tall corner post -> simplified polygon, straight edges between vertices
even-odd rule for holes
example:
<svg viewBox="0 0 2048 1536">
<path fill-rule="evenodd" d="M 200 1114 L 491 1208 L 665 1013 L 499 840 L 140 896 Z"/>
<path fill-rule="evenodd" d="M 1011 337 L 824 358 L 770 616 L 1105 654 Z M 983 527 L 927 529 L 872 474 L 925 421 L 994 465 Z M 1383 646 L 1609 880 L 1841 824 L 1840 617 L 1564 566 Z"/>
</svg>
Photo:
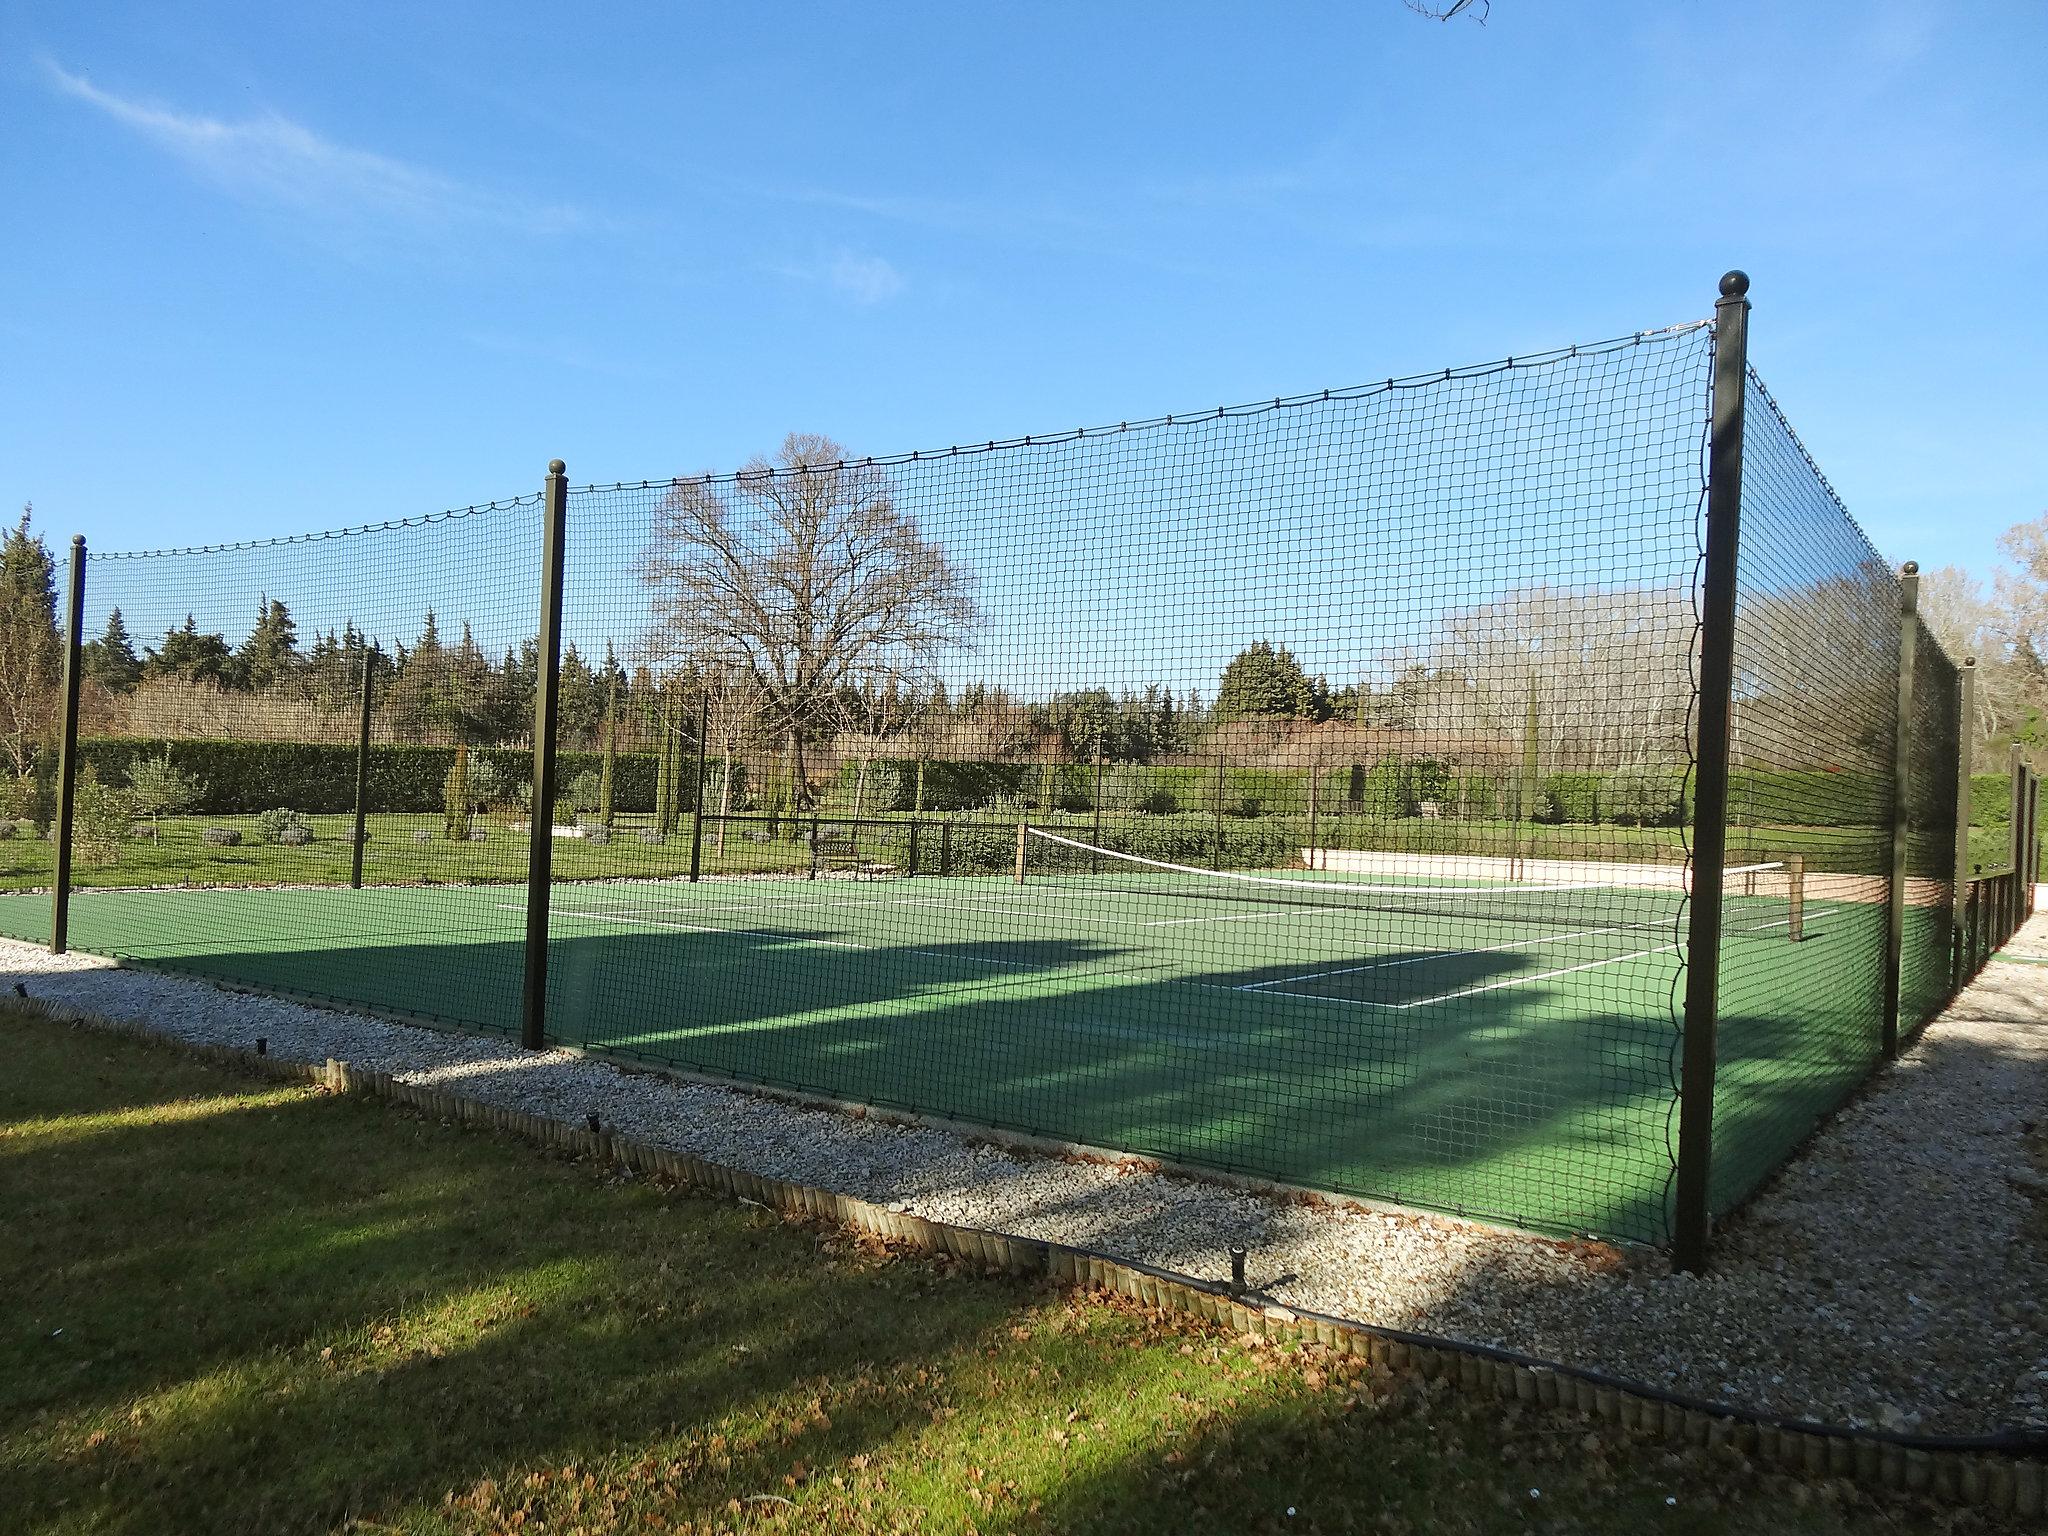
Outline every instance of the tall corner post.
<svg viewBox="0 0 2048 1536">
<path fill-rule="evenodd" d="M 2007 758 L 2009 813 L 2008 828 L 2009 864 L 2014 873 L 2008 883 L 2008 898 L 2014 904 L 2004 917 L 2004 925 L 2009 929 L 2017 924 L 2017 899 L 2023 862 L 2027 770 L 2019 743 L 2015 741 L 2009 744 Z"/>
<path fill-rule="evenodd" d="M 1881 1047 L 1884 1060 L 1896 1059 L 1899 1038 L 1905 915 L 1907 905 L 1911 790 L 1911 726 L 1914 704 L 1913 680 L 1916 664 L 1919 623 L 1917 609 L 1920 573 L 1917 562 L 1907 561 L 1898 575 L 1900 627 L 1893 761 L 1893 799 L 1890 835 L 1890 867 L 1884 1001 L 1881 1019 Z"/>
<path fill-rule="evenodd" d="M 353 890 L 362 888 L 367 824 L 368 779 L 372 728 L 374 675 L 377 652 L 365 639 L 363 657 L 355 783 L 352 856 L 350 885 Z"/>
<path fill-rule="evenodd" d="M 1706 1267 L 1711 1231 L 1710 1178 L 1712 1148 L 1719 962 L 1722 928 L 1746 378 L 1749 279 L 1733 270 L 1722 277 L 1715 321 L 1706 530 L 1702 581 L 1693 855 L 1687 938 L 1674 1225 L 1674 1268 L 1695 1274 Z"/>
<path fill-rule="evenodd" d="M 700 697 L 700 711 L 697 734 L 697 746 L 693 802 L 689 880 L 696 883 L 700 878 L 703 839 L 704 803 L 706 784 L 709 699 L 707 692 Z"/>
<path fill-rule="evenodd" d="M 49 949 L 53 955 L 67 952 L 79 711 L 82 679 L 82 637 L 86 547 L 83 535 L 75 535 L 71 543 L 63 671 L 56 815 L 53 827 L 52 925 Z"/>
<path fill-rule="evenodd" d="M 1970 854 L 1970 831 L 1973 813 L 1973 740 L 1976 715 L 1976 657 L 1966 656 L 1960 669 L 1958 751 L 1953 892 L 1953 931 L 1955 935 L 1952 986 L 1958 990 L 1968 978 L 1972 963 L 1972 868 Z"/>
<path fill-rule="evenodd" d="M 543 545 L 533 735 L 534 756 L 520 1044 L 526 1049 L 544 1049 L 554 811 L 556 796 L 559 677 L 567 485 L 565 463 L 560 458 L 550 462 L 543 490 Z"/>
</svg>

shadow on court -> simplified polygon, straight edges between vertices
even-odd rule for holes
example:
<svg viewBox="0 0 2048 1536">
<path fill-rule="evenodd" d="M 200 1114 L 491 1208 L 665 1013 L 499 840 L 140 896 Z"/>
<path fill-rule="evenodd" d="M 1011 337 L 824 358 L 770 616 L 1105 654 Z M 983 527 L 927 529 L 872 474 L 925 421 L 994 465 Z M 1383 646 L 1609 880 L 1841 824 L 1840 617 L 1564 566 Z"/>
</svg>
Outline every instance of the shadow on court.
<svg viewBox="0 0 2048 1536">
<path fill-rule="evenodd" d="M 1198 972 L 1144 947 L 1082 937 L 859 945 L 810 931 L 629 931 L 557 937 L 550 946 L 549 1038 L 649 1064 L 1140 1153 L 1244 1174 L 1538 1225 L 1650 1239 L 1663 1237 L 1673 1028 L 1664 1005 L 1672 959 L 1663 974 L 1593 992 L 1575 978 L 1502 988 L 1434 1006 L 1386 1010 L 1244 988 L 1273 976 L 1275 967 L 1217 965 Z M 474 931 L 401 938 L 300 934 L 287 950 L 238 945 L 227 932 L 184 947 L 160 933 L 149 963 L 229 983 L 421 1016 L 493 1033 L 516 1033 L 523 947 L 501 927 L 491 940 Z M 1416 947 L 1371 954 L 1374 968 L 1432 994 L 1516 979 L 1541 962 L 1516 951 L 1454 955 Z"/>
</svg>

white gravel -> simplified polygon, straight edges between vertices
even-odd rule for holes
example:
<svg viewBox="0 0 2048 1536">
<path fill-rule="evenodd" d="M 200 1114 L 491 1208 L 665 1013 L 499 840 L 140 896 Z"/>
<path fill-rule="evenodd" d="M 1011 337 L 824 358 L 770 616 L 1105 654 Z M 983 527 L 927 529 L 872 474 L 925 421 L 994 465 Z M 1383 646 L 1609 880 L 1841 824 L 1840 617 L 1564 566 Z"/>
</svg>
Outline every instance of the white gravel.
<svg viewBox="0 0 2048 1536">
<path fill-rule="evenodd" d="M 622 1134 L 739 1168 L 905 1206 L 929 1218 L 1062 1241 L 1198 1276 L 1225 1277 L 1230 1247 L 1250 1248 L 1249 1280 L 1280 1302 L 1372 1323 L 1483 1342 L 1601 1369 L 1692 1395 L 1844 1424 L 1948 1434 L 2048 1424 L 2048 1236 L 2033 1203 L 2048 1193 L 2029 1165 L 2025 1140 L 2048 1110 L 2048 966 L 1996 962 L 1890 1071 L 1832 1122 L 1723 1237 L 1708 1278 L 1671 1276 L 1658 1256 L 1555 1242 L 1412 1213 L 1297 1201 L 1127 1166 L 1010 1153 L 949 1132 L 785 1105 L 738 1090 L 684 1083 L 558 1052 L 529 1054 L 496 1039 L 445 1034 L 243 993 L 0 940 L 0 987 L 25 982 L 33 996 L 197 1041 L 247 1046 L 263 1035 L 275 1056 L 316 1062 L 331 1058 L 573 1121 L 595 1111 Z M 2048 956 L 2048 914 L 2006 952 Z"/>
</svg>

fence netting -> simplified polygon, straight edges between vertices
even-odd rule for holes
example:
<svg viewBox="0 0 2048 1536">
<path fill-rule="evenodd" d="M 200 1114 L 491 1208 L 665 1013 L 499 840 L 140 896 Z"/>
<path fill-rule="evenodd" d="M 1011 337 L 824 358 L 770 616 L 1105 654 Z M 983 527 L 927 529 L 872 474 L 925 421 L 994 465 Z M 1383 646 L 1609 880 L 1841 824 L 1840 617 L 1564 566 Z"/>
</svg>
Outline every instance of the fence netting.
<svg viewBox="0 0 2048 1536">
<path fill-rule="evenodd" d="M 565 777 L 565 843 L 622 883 L 564 885 L 554 894 L 549 1024 L 560 1037 L 688 1070 L 1287 1181 L 1568 1229 L 1662 1233 L 1686 734 L 1707 339 L 1694 328 L 1476 370 L 1059 437 L 876 460 L 800 435 L 745 469 L 572 494 L 565 637 L 616 666 L 565 724 L 564 747 L 600 752 L 617 736 L 617 766 Z"/>
<path fill-rule="evenodd" d="M 1731 727 L 1728 842 L 1731 865 L 1782 861 L 1803 886 L 1802 910 L 1749 921 L 1731 909 L 1721 946 L 1712 1202 L 1717 1212 L 1735 1205 L 1844 1097 L 1878 1057 L 1885 992 L 1901 601 L 1896 578 L 1847 513 L 1752 370 L 1747 381 Z"/>
<path fill-rule="evenodd" d="M 1686 924 L 1711 328 L 1695 324 L 1533 357 L 1220 410 L 887 458 L 800 433 L 745 467 L 567 493 L 555 825 L 529 826 L 544 502 L 532 496 L 347 533 L 89 561 L 72 942 L 233 983 L 507 1033 L 518 1030 L 532 839 L 550 848 L 547 1038 L 683 1072 L 1550 1229 L 1662 1242 L 1670 1233 Z M 1895 583 L 1754 382 L 1744 503 L 1714 1205 L 1725 1210 L 1757 1183 L 1874 1059 L 1883 976 L 1898 629 Z M 1916 697 L 1906 1012 L 1924 1019 L 1947 993 L 1948 891 L 1940 850 L 1955 798 L 1954 670 L 1928 640 Z M 0 897 L 0 929 L 46 938 L 49 896 L 19 858 Z"/>
<path fill-rule="evenodd" d="M 526 852 L 521 807 L 530 780 L 539 550 L 536 496 L 357 530 L 204 549 L 88 556 L 73 857 L 72 941 L 77 947 L 321 1000 L 360 1004 L 496 1031 L 516 1024 Z M 365 667 L 369 668 L 371 741 L 358 891 L 354 815 Z"/>
</svg>

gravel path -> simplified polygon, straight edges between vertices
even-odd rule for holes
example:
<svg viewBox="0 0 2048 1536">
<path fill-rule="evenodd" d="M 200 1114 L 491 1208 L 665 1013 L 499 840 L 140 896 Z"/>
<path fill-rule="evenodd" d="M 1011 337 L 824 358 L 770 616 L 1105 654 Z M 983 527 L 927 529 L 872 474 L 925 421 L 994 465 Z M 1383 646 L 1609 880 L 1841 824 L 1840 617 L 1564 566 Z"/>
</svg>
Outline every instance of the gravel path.
<svg viewBox="0 0 2048 1536">
<path fill-rule="evenodd" d="M 2026 1140 L 2048 1113 L 2048 964 L 1997 963 L 1726 1232 L 1708 1278 L 1671 1276 L 1654 1255 L 1624 1255 L 1412 1214 L 1292 1201 L 1145 1170 L 1005 1152 L 950 1133 L 783 1105 L 739 1091 L 677 1082 L 559 1053 L 528 1054 L 496 1039 L 450 1035 L 244 994 L 0 940 L 0 985 L 195 1041 L 247 1045 L 261 1034 L 277 1056 L 319 1062 L 331 1057 L 522 1109 L 578 1120 L 594 1110 L 625 1135 L 756 1172 L 905 1206 L 932 1219 L 1060 1240 L 1194 1275 L 1227 1276 L 1230 1247 L 1250 1248 L 1249 1279 L 1279 1301 L 1372 1323 L 1490 1343 L 1599 1368 L 1683 1392 L 1844 1424 L 1958 1434 L 2048 1422 L 2048 1190 L 2029 1165 Z M 2048 960 L 2048 913 L 2030 922 L 2006 954 Z"/>
</svg>

